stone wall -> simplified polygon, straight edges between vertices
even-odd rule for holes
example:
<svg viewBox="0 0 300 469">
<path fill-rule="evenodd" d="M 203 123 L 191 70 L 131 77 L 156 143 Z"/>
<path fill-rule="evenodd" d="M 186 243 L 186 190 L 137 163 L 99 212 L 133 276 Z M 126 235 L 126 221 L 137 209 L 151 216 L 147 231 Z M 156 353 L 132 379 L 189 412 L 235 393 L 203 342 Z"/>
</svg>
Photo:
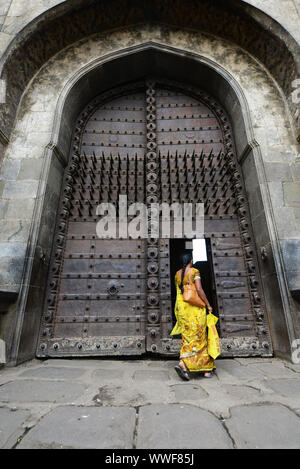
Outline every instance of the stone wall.
<svg viewBox="0 0 300 469">
<path fill-rule="evenodd" d="M 299 59 L 297 39 L 292 36 L 289 31 L 282 26 L 280 20 L 285 24 L 284 13 L 279 1 L 275 9 L 279 22 L 246 2 L 238 0 L 202 0 L 198 2 L 191 0 L 164 0 L 166 1 L 154 0 L 150 3 L 142 0 L 132 0 L 128 3 L 121 0 L 97 0 L 77 0 L 61 2 L 55 6 L 55 2 L 42 2 L 36 8 L 37 15 L 33 18 L 34 13 L 33 2 L 26 3 L 26 13 L 24 17 L 25 4 L 13 1 L 8 9 L 3 28 L 3 34 L 12 38 L 0 61 L 1 78 L 7 82 L 6 104 L 2 108 L 0 116 L 0 128 L 8 138 L 12 127 L 20 97 L 28 83 L 43 64 L 61 49 L 80 39 L 102 31 L 144 23 L 158 23 L 204 31 L 239 45 L 264 63 L 283 90 L 287 99 L 295 121 L 297 135 L 300 134 L 300 123 L 297 111 L 290 97 L 292 90 L 292 82 L 299 74 Z M 297 11 L 293 2 L 285 0 L 284 2 L 289 12 L 289 20 L 293 33 L 297 35 Z"/>
<path fill-rule="evenodd" d="M 297 126 L 289 104 L 288 87 L 285 91 L 278 80 L 289 82 L 295 75 L 298 59 L 295 47 L 298 31 L 296 27 L 296 4 L 290 0 L 266 2 L 234 2 L 248 5 L 246 9 L 251 17 L 268 23 L 273 35 L 277 27 L 271 18 L 252 9 L 252 4 L 268 13 L 266 3 L 272 11 L 272 17 L 284 26 L 290 35 L 281 32 L 278 44 L 285 44 L 286 49 L 280 49 L 291 68 L 291 75 L 286 75 L 286 69 L 280 70 L 280 53 L 269 58 L 267 51 L 261 51 L 260 59 L 264 57 L 272 70 L 267 70 L 265 60 L 259 60 L 240 45 L 215 35 L 181 27 L 150 24 L 126 27 L 90 35 L 68 45 L 63 40 L 54 42 L 56 48 L 33 61 L 30 74 L 24 62 L 20 82 L 17 74 L 9 91 L 18 89 L 11 99 L 17 112 L 15 121 L 13 107 L 2 106 L 2 124 L 7 126 L 0 140 L 5 152 L 0 175 L 0 253 L 1 260 L 0 279 L 1 293 L 0 335 L 7 343 L 9 360 L 14 362 L 32 357 L 40 317 L 55 217 L 63 169 L 67 160 L 73 123 L 79 110 L 74 103 L 83 104 L 83 89 L 87 97 L 92 98 L 96 80 L 102 90 L 111 82 L 105 64 L 120 54 L 126 54 L 148 44 L 156 45 L 160 48 L 215 67 L 226 76 L 228 88 L 212 83 L 214 93 L 226 107 L 233 121 L 238 152 L 244 172 L 258 252 L 264 247 L 268 258 L 260 263 L 275 352 L 290 355 L 292 339 L 300 335 L 299 302 L 300 269 L 298 260 L 300 240 L 300 165 L 297 142 Z M 62 16 L 69 2 L 50 1 L 26 2 L 22 1 L 0 2 L 0 15 L 3 19 L 0 43 L 4 50 L 12 38 L 18 38 L 17 33 L 25 35 L 24 26 L 51 7 L 57 5 Z M 92 70 L 96 70 L 93 78 L 89 77 L 76 89 L 76 84 Z M 240 92 L 240 102 L 235 95 Z M 12 47 L 18 49 L 17 41 Z M 72 93 L 73 101 L 67 99 Z M 49 10 L 49 19 L 54 10 Z M 37 25 L 30 26 L 32 32 Z"/>
<path fill-rule="evenodd" d="M 21 0 L 0 0 L 0 53 L 3 54 L 8 45 L 17 35 L 21 30 L 35 20 L 41 15 L 46 13 L 54 7 L 72 2 L 69 0 L 28 0 L 25 2 Z M 248 0 L 238 2 L 243 3 L 245 7 L 249 6 L 265 13 L 268 17 L 273 19 L 277 22 L 299 42 L 300 36 L 299 26 L 300 0 Z M 255 17 L 257 14 L 254 9 L 248 8 L 247 10 Z M 79 3 L 72 1 L 73 5 Z"/>
</svg>

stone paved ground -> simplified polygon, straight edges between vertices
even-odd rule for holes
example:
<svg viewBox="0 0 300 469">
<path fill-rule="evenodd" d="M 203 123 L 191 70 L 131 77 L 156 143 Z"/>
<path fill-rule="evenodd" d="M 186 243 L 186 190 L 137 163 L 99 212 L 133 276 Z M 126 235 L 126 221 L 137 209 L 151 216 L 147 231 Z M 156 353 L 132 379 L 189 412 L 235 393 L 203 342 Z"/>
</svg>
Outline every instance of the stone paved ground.
<svg viewBox="0 0 300 469">
<path fill-rule="evenodd" d="M 210 380 L 197 375 L 189 382 L 182 382 L 174 370 L 175 360 L 159 360 L 65 359 L 28 362 L 15 368 L 0 368 L 0 448 L 166 448 L 187 449 L 206 448 L 300 448 L 300 366 L 277 359 L 244 358 L 240 359 L 217 359 L 217 374 Z"/>
</svg>

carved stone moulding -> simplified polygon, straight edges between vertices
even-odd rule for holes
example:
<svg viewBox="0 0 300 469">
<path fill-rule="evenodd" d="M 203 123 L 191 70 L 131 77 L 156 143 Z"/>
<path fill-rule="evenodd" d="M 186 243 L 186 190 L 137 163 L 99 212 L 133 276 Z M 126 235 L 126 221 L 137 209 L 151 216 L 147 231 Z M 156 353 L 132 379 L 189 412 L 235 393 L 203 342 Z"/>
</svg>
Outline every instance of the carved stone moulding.
<svg viewBox="0 0 300 469">
<path fill-rule="evenodd" d="M 99 351 L 103 355 L 127 355 L 143 353 L 145 341 L 145 336 L 129 336 L 123 337 L 118 336 L 106 338 L 102 337 L 82 337 L 68 339 L 49 339 L 39 344 L 39 357 L 57 356 L 62 353 L 67 356 L 99 355 Z"/>
</svg>

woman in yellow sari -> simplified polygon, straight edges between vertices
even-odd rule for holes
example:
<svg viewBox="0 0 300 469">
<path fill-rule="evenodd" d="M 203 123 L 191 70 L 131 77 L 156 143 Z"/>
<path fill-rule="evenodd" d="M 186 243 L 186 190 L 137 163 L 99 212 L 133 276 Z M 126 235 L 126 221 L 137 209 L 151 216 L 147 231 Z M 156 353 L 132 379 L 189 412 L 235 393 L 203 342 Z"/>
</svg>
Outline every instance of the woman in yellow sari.
<svg viewBox="0 0 300 469">
<path fill-rule="evenodd" d="M 170 335 L 182 334 L 182 341 L 180 353 L 180 361 L 178 366 L 175 366 L 175 370 L 182 379 L 186 380 L 190 380 L 190 372 L 204 372 L 204 377 L 209 378 L 213 376 L 212 371 L 215 367 L 214 361 L 208 354 L 208 346 L 206 326 L 206 307 L 210 313 L 212 309 L 202 288 L 201 283 L 200 274 L 198 270 L 192 267 L 192 254 L 188 252 L 182 256 L 182 268 L 176 273 L 175 278 L 177 293 L 175 311 L 177 322 Z M 183 285 L 190 281 L 194 282 L 199 296 L 207 306 L 202 308 L 188 303 L 183 300 Z"/>
</svg>

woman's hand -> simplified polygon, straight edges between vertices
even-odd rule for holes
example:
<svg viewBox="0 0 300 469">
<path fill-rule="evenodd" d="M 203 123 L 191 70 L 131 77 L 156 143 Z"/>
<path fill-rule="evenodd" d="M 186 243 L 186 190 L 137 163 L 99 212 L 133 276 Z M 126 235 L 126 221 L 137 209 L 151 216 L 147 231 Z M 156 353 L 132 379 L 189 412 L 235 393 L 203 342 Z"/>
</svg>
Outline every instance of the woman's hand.
<svg viewBox="0 0 300 469">
<path fill-rule="evenodd" d="M 208 311 L 211 312 L 212 312 L 213 308 L 209 305 L 210 306 L 207 306 Z"/>
</svg>

